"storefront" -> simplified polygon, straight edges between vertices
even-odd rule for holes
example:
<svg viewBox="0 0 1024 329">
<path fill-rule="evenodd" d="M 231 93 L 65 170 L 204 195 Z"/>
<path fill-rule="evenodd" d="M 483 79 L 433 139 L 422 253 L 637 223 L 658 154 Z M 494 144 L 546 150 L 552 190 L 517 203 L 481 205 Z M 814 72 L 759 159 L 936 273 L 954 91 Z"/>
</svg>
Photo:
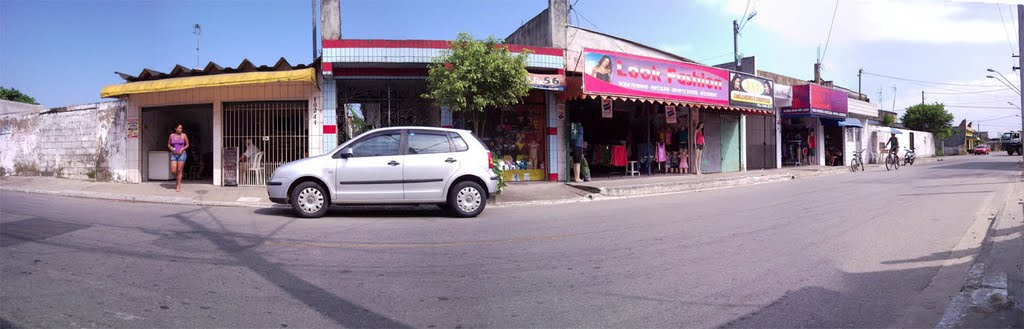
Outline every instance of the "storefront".
<svg viewBox="0 0 1024 329">
<path fill-rule="evenodd" d="M 203 70 L 189 69 L 179 65 L 167 74 L 148 69 L 136 76 L 120 74 L 127 83 L 103 87 L 101 97 L 125 100 L 128 113 L 127 131 L 128 181 L 135 183 L 147 181 L 168 181 L 174 179 L 170 173 L 167 145 L 168 137 L 178 124 L 182 125 L 190 141 L 183 172 L 183 180 L 218 185 L 264 186 L 275 169 L 285 163 L 320 153 L 321 144 L 312 142 L 317 136 L 312 136 L 320 122 L 315 110 L 318 106 L 320 91 L 316 83 L 316 71 L 307 65 L 293 66 L 282 58 L 273 66 L 256 66 L 246 60 L 234 68 L 224 68 L 210 62 Z"/>
<path fill-rule="evenodd" d="M 344 39 L 339 40 L 323 40 L 323 75 L 324 121 L 322 147 L 325 152 L 365 131 L 377 128 L 400 126 L 421 126 L 448 127 L 473 130 L 490 149 L 495 159 L 501 159 L 507 182 L 558 180 L 558 153 L 552 152 L 555 139 L 551 129 L 557 126 L 557 96 L 565 87 L 563 49 L 506 45 L 513 54 L 528 50 L 527 69 L 530 73 L 532 89 L 520 104 L 505 108 L 490 109 L 479 115 L 454 113 L 421 97 L 427 90 L 428 65 L 450 47 L 447 40 L 366 40 Z"/>
<path fill-rule="evenodd" d="M 744 147 L 747 170 L 756 170 L 776 168 L 777 155 L 776 150 L 777 121 L 775 109 L 775 83 L 771 80 L 737 72 L 730 72 L 730 93 L 729 102 L 731 107 L 757 109 L 766 112 L 748 112 L 742 119 L 741 125 L 745 127 L 744 135 L 745 139 Z"/>
<path fill-rule="evenodd" d="M 573 161 L 566 164 L 573 172 L 577 163 L 587 163 L 592 175 L 598 178 L 640 174 L 696 172 L 697 160 L 696 132 L 698 125 L 703 124 L 704 144 L 701 151 L 700 170 L 705 173 L 738 171 L 744 168 L 746 160 L 745 128 L 743 124 L 747 114 L 772 115 L 770 99 L 765 106 L 760 96 L 771 95 L 770 81 L 766 86 L 763 79 L 749 79 L 736 75 L 736 106 L 730 100 L 730 71 L 690 63 L 653 58 L 603 50 L 583 48 L 582 70 L 570 78 L 567 94 L 568 121 L 566 146 Z M 579 157 L 573 149 L 581 151 Z M 582 130 L 582 138 L 577 138 Z"/>
<path fill-rule="evenodd" d="M 792 86 L 792 105 L 782 109 L 782 115 L 783 165 L 842 165 L 845 151 L 845 141 L 844 130 L 840 123 L 847 118 L 848 98 L 847 93 L 813 84 Z"/>
</svg>

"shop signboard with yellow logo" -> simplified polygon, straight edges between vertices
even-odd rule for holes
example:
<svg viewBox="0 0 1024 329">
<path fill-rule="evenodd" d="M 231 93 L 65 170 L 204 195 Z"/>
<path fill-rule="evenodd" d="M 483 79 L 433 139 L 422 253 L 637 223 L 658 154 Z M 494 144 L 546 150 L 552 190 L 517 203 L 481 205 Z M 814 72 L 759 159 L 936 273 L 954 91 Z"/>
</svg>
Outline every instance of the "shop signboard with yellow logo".
<svg viewBox="0 0 1024 329">
<path fill-rule="evenodd" d="M 774 84 L 772 80 L 765 79 L 745 74 L 734 72 L 730 72 L 729 95 L 729 100 L 730 106 L 758 109 L 774 109 Z"/>
</svg>

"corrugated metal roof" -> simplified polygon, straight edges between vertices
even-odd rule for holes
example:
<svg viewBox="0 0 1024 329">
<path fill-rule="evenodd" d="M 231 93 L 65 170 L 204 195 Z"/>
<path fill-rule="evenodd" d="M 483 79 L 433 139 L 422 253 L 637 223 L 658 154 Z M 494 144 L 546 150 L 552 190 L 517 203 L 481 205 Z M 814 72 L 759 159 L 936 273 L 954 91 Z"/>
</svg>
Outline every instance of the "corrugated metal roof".
<svg viewBox="0 0 1024 329">
<path fill-rule="evenodd" d="M 136 77 L 122 72 L 114 72 L 127 82 L 147 81 L 174 78 L 212 75 L 234 73 L 259 72 L 280 71 L 299 70 L 313 67 L 313 64 L 307 64 L 291 65 L 285 58 L 281 57 L 273 66 L 256 66 L 247 59 L 243 59 L 235 68 L 227 67 L 223 67 L 213 62 L 209 62 L 203 69 L 191 69 L 181 65 L 176 65 L 169 73 L 165 73 L 154 70 L 145 67 Z"/>
</svg>

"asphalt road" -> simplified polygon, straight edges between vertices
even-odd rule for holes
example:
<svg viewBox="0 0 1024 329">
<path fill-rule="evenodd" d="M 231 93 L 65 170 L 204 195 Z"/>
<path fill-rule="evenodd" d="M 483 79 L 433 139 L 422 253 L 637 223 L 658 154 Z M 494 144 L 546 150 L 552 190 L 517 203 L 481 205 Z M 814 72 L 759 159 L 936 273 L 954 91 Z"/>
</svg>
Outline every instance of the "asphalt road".
<svg viewBox="0 0 1024 329">
<path fill-rule="evenodd" d="M 1017 156 L 993 155 L 922 164 L 890 172 L 878 170 L 732 189 L 543 207 L 489 209 L 478 219 L 451 219 L 430 208 L 334 209 L 323 220 L 294 219 L 285 211 L 273 209 L 215 208 L 125 203 L 3 192 L 0 198 L 0 325 L 7 327 L 237 327 L 241 328 L 368 327 L 466 328 L 477 327 L 855 327 L 935 326 L 949 300 L 959 289 L 975 248 L 964 244 L 973 234 L 970 229 L 1020 176 Z"/>
</svg>

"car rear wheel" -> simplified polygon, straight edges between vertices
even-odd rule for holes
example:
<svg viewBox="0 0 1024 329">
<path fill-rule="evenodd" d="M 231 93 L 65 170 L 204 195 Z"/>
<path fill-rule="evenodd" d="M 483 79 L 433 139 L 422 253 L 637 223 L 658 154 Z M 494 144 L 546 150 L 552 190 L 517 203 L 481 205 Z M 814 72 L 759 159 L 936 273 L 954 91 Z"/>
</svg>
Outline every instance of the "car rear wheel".
<svg viewBox="0 0 1024 329">
<path fill-rule="evenodd" d="M 306 218 L 318 218 L 323 216 L 327 211 L 330 205 L 330 201 L 324 188 L 320 185 L 314 182 L 303 182 L 297 186 L 292 192 L 291 199 L 291 203 L 293 210 L 298 216 Z"/>
<path fill-rule="evenodd" d="M 486 205 L 486 193 L 480 185 L 471 181 L 463 181 L 453 186 L 449 191 L 447 202 L 447 208 L 453 216 L 465 218 L 477 217 L 484 209 Z"/>
</svg>

